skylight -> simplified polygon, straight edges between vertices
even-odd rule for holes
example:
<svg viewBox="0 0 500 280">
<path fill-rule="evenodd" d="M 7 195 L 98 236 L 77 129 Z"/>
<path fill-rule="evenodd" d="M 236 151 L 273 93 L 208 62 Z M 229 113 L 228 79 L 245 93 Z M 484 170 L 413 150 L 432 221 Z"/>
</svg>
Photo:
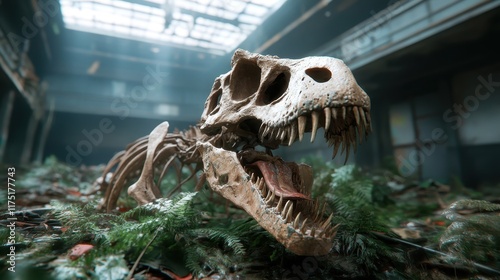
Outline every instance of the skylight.
<svg viewBox="0 0 500 280">
<path fill-rule="evenodd" d="M 287 0 L 60 0 L 62 14 L 66 28 L 81 31 L 166 45 L 171 45 L 222 55 L 233 50 L 243 41 L 269 16 L 280 7 Z"/>
</svg>

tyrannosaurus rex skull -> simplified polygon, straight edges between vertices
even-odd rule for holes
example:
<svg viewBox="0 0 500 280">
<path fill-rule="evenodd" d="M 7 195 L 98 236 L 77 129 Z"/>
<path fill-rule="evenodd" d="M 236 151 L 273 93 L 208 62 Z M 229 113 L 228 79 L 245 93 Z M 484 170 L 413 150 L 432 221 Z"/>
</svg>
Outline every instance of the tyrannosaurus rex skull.
<svg viewBox="0 0 500 280">
<path fill-rule="evenodd" d="M 264 146 L 274 148 L 280 144 L 291 145 L 298 135 L 301 140 L 305 132 L 311 132 L 311 142 L 315 139 L 317 129 L 324 126 L 327 139 L 335 142 L 335 138 L 344 137 L 341 131 L 348 130 L 351 125 L 357 127 L 360 135 L 362 126 L 359 122 L 364 122 L 365 128 L 369 129 L 366 116 L 370 108 L 370 99 L 357 84 L 350 70 L 341 60 L 330 57 L 310 57 L 298 60 L 286 59 L 250 53 L 243 50 L 236 50 L 232 60 L 232 70 L 216 79 L 205 106 L 201 119 L 201 131 L 209 135 L 220 132 L 223 128 L 228 132 L 235 134 L 249 142 L 255 141 Z M 337 116 L 341 118 L 340 122 L 337 121 Z"/>
<path fill-rule="evenodd" d="M 254 54 L 238 49 L 232 58 L 232 70 L 216 79 L 211 92 L 206 102 L 200 125 L 201 132 L 218 140 L 198 144 L 204 167 L 204 171 L 211 188 L 246 211 L 277 239 L 293 252 L 300 255 L 321 255 L 329 252 L 337 228 L 330 225 L 332 216 L 324 215 L 325 208 L 311 199 L 312 171 L 308 166 L 285 161 L 271 155 L 270 150 L 282 145 L 292 145 L 297 139 L 302 140 L 305 132 L 311 132 L 311 143 L 315 139 L 318 128 L 324 128 L 324 135 L 329 144 L 334 146 L 333 156 L 337 155 L 340 145 L 348 157 L 350 145 L 354 147 L 371 131 L 369 98 L 356 82 L 351 72 L 341 60 L 329 57 L 311 57 L 295 60 Z M 255 146 L 264 146 L 268 152 L 257 152 Z"/>
</svg>

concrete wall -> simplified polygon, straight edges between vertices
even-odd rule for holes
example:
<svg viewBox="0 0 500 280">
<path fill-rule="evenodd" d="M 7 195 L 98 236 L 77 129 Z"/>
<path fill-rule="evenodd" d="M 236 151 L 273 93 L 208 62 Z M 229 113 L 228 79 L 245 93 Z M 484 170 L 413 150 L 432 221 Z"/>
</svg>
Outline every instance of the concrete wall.
<svg viewBox="0 0 500 280">
<path fill-rule="evenodd" d="M 451 126 L 458 131 L 460 145 L 460 161 L 464 182 L 469 185 L 476 185 L 480 182 L 495 184 L 500 182 L 500 170 L 499 166 L 500 152 L 500 64 L 493 64 L 493 65 L 482 67 L 461 73 L 455 76 L 452 81 L 454 106 L 451 113 L 448 111 L 448 119 Z"/>
<path fill-rule="evenodd" d="M 500 154 L 500 65 L 495 63 L 488 66 L 471 68 L 422 79 L 418 82 L 419 86 L 407 86 L 396 90 L 400 93 L 398 98 L 387 97 L 389 131 L 379 132 L 390 137 L 394 157 L 403 175 L 420 179 L 433 179 L 443 182 L 450 182 L 453 177 L 461 178 L 467 186 L 473 187 L 486 183 L 500 183 L 500 175 L 498 161 Z M 378 126 L 382 126 L 384 121 L 378 118 Z M 383 139 L 383 135 L 378 134 L 377 139 Z"/>
</svg>

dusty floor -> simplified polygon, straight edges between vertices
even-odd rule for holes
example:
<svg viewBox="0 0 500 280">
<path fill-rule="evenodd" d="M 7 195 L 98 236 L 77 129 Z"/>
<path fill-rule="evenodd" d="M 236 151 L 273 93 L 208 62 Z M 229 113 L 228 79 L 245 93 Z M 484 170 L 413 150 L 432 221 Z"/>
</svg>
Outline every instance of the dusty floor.
<svg viewBox="0 0 500 280">
<path fill-rule="evenodd" d="M 43 165 L 17 168 L 15 174 L 5 174 L 1 180 L 13 182 L 12 189 L 2 189 L 0 203 L 5 206 L 1 213 L 1 259 L 2 279 L 81 279 L 229 279 L 374 279 L 500 279 L 500 189 L 499 185 L 486 185 L 477 190 L 468 189 L 457 180 L 448 185 L 433 181 L 417 182 L 403 178 L 387 170 L 360 170 L 352 165 L 338 168 L 311 159 L 316 179 L 312 195 L 323 198 L 328 204 L 328 210 L 337 214 L 332 222 L 341 224 L 334 247 L 328 256 L 316 257 L 298 257 L 288 252 L 243 212 L 207 190 L 195 194 L 188 183 L 172 200 L 163 200 L 153 208 L 135 208 L 135 203 L 124 194 L 115 213 L 107 215 L 96 210 L 102 194 L 94 183 L 101 174 L 102 166 L 71 168 L 50 157 Z M 168 188 L 170 183 L 167 177 L 161 187 Z"/>
</svg>

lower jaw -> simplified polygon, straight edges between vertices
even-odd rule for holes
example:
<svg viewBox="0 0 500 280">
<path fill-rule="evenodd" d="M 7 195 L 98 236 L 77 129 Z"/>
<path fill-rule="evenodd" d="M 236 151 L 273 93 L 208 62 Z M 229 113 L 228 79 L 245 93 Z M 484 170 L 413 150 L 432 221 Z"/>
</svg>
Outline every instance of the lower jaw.
<svg viewBox="0 0 500 280">
<path fill-rule="evenodd" d="M 204 170 L 208 182 L 213 190 L 243 209 L 290 251 L 298 255 L 309 256 L 325 255 L 331 250 L 336 230 L 330 226 L 330 218 L 324 222 L 321 214 L 311 200 L 288 200 L 286 204 L 272 203 L 266 202 L 262 188 L 263 184 L 257 180 L 261 184 L 256 184 L 250 175 L 246 173 L 240 162 L 236 153 L 215 147 L 208 143 L 199 144 L 203 156 Z M 302 214 L 297 217 L 300 209 Z M 313 224 L 313 219 L 318 221 Z"/>
</svg>

